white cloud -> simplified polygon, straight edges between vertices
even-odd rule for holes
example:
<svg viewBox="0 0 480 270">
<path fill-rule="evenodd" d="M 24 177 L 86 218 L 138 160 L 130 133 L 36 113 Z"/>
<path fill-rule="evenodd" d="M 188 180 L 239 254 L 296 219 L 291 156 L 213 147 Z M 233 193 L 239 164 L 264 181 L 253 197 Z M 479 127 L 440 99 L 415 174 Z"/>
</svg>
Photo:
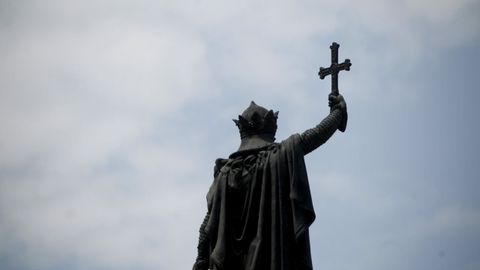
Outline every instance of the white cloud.
<svg viewBox="0 0 480 270">
<path fill-rule="evenodd" d="M 172 112 L 188 100 L 197 95 L 205 94 L 199 92 L 209 79 L 202 42 L 187 32 L 177 32 L 168 29 L 162 30 L 143 29 L 139 26 L 107 24 L 78 33 L 60 32 L 34 33 L 30 32 L 24 33 L 12 44 L 1 49 L 7 58 L 0 67 L 3 75 L 2 83 L 2 130 L 3 162 L 13 162 L 18 155 L 24 155 L 28 152 L 57 150 L 62 151 L 70 149 L 74 152 L 69 154 L 80 156 L 84 153 L 94 160 L 133 138 L 153 124 L 152 119 L 161 120 L 157 117 Z M 24 156 L 19 158 L 27 159 L 32 157 Z"/>
<path fill-rule="evenodd" d="M 144 24 L 110 18 L 86 24 L 73 31 L 62 25 L 42 27 L 8 28 L 4 32 L 10 41 L 2 43 L 1 51 L 5 60 L 1 64 L 1 134 L 2 201 L 0 210 L 2 234 L 2 253 L 7 254 L 15 263 L 42 269 L 50 269 L 68 258 L 89 268 L 108 267 L 123 269 L 134 267 L 149 269 L 170 265 L 186 266 L 192 264 L 179 255 L 185 248 L 177 238 L 185 234 L 185 229 L 198 230 L 188 221 L 191 217 L 200 220 L 203 213 L 192 213 L 193 198 L 204 197 L 191 191 L 196 185 L 183 187 L 185 174 L 191 174 L 193 159 L 198 157 L 179 142 L 161 145 L 152 141 L 152 134 L 163 137 L 162 131 L 155 133 L 156 126 L 171 125 L 166 119 L 192 98 L 208 93 L 209 74 L 203 41 L 189 29 L 177 29 L 173 26 L 148 27 Z M 14 255 L 8 250 L 8 246 L 22 246 Z M 188 250 L 193 258 L 194 242 Z M 189 156 L 178 154 L 190 152 Z"/>
<path fill-rule="evenodd" d="M 450 0 L 432 1 L 421 1 L 405 0 L 406 6 L 413 11 L 416 15 L 425 17 L 432 22 L 435 23 L 447 21 L 456 20 L 463 9 L 468 8 L 474 1 L 470 0 L 454 1 Z"/>
</svg>

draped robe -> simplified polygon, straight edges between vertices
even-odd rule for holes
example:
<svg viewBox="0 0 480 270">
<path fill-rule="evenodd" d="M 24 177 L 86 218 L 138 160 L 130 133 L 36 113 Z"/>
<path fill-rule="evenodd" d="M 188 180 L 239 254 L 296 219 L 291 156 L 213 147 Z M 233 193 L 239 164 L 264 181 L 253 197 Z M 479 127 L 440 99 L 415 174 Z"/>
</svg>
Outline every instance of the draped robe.
<svg viewBox="0 0 480 270">
<path fill-rule="evenodd" d="M 215 177 L 207 195 L 209 216 L 206 220 L 205 232 L 209 240 L 210 255 L 209 260 L 210 269 L 219 270 L 297 270 L 312 269 L 308 229 L 315 217 L 304 159 L 305 154 L 300 135 L 296 134 L 280 143 L 273 143 L 265 147 L 234 152 L 228 159 L 218 159 L 215 171 Z"/>
</svg>

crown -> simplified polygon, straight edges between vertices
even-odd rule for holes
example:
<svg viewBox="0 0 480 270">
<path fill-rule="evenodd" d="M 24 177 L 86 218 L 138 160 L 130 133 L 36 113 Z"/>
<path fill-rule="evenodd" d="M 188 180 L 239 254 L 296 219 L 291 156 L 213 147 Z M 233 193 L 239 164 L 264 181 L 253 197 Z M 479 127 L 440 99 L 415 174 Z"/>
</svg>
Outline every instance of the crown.
<svg viewBox="0 0 480 270">
<path fill-rule="evenodd" d="M 259 106 L 252 101 L 249 106 L 242 114 L 238 116 L 238 120 L 234 119 L 233 120 L 239 129 L 241 138 L 244 138 L 252 135 L 261 134 L 266 134 L 274 136 L 276 132 L 277 128 L 277 124 L 278 112 L 269 111 L 263 107 Z"/>
</svg>

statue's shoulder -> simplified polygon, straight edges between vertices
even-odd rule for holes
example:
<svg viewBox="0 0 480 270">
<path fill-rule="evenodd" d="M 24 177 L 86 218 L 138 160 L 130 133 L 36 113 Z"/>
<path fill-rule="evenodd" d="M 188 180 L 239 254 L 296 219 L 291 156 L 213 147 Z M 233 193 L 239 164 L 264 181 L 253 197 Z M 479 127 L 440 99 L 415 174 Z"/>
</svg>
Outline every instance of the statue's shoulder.
<svg viewBox="0 0 480 270">
<path fill-rule="evenodd" d="M 301 140 L 301 135 L 297 133 L 291 135 L 286 139 L 284 140 L 279 143 L 280 147 L 284 148 L 285 149 L 295 149 L 302 146 L 301 145 L 302 141 Z"/>
<path fill-rule="evenodd" d="M 215 161 L 214 170 L 214 176 L 216 177 L 220 171 L 223 166 L 227 163 L 229 159 L 219 158 L 218 157 Z"/>
</svg>

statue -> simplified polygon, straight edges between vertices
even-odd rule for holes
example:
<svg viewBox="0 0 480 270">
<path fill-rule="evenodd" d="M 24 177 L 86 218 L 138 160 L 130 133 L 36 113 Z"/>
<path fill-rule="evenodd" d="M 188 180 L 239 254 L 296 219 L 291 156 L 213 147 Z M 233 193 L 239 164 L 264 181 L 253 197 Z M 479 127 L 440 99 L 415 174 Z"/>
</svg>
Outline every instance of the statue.
<svg viewBox="0 0 480 270">
<path fill-rule="evenodd" d="M 349 70 L 351 64 L 348 58 L 343 64 L 338 64 L 338 44 L 333 43 L 331 47 L 332 51 L 332 64 L 328 69 L 321 68 L 319 74 L 322 79 L 327 75 L 332 75 L 332 92 L 329 97 L 330 114 L 316 126 L 300 134 L 295 134 L 280 143 L 275 142 L 278 113 L 259 106 L 252 101 L 249 107 L 234 121 L 239 129 L 241 140 L 238 151 L 231 154 L 228 159 L 216 159 L 214 170 L 214 180 L 207 194 L 208 211 L 201 226 L 198 247 L 198 256 L 193 266 L 193 270 L 297 270 L 312 269 L 309 238 L 309 227 L 313 222 L 315 217 L 304 160 L 304 156 L 311 152 L 327 141 L 337 129 L 345 131 L 347 120 L 347 108 L 343 97 L 338 92 L 337 74 L 341 70 Z"/>
</svg>

